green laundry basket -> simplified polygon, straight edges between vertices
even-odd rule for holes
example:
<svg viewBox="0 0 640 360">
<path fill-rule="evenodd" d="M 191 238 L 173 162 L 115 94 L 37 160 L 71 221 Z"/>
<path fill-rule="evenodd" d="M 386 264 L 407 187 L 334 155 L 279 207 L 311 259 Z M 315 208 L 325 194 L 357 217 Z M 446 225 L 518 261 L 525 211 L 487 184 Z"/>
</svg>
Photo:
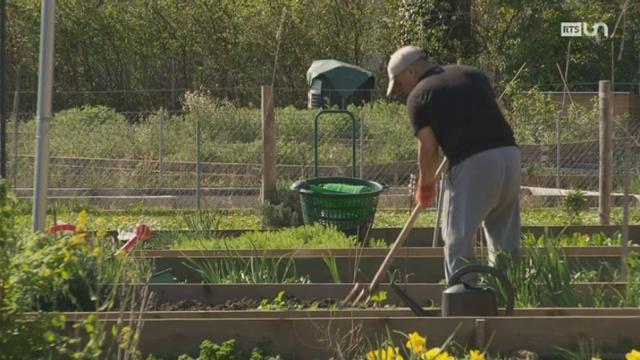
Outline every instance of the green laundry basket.
<svg viewBox="0 0 640 360">
<path fill-rule="evenodd" d="M 378 182 L 345 177 L 322 177 L 296 181 L 290 188 L 300 194 L 304 224 L 318 223 L 324 226 L 333 227 L 347 234 L 356 236 L 361 243 L 365 243 L 374 220 L 378 202 L 379 194 L 384 190 L 384 186 Z M 344 185 L 342 191 L 336 191 L 334 186 L 338 184 Z M 358 189 L 358 193 L 351 193 L 352 189 Z"/>
</svg>

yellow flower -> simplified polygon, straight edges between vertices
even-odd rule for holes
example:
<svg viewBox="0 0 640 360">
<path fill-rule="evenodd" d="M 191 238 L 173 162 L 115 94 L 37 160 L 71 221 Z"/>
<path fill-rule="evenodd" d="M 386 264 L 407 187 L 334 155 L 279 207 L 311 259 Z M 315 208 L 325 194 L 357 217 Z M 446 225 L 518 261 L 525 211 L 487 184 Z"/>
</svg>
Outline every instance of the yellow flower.
<svg viewBox="0 0 640 360">
<path fill-rule="evenodd" d="M 64 257 L 64 261 L 66 262 L 70 261 L 73 257 L 72 253 L 66 249 L 63 250 Z"/>
<path fill-rule="evenodd" d="M 124 326 L 121 331 L 121 335 L 119 345 L 119 347 L 123 349 L 127 349 L 129 347 L 131 338 L 131 328 L 128 326 Z"/>
<path fill-rule="evenodd" d="M 593 356 L 592 358 L 591 356 L 591 360 L 603 360 L 601 358 L 597 356 Z"/>
<path fill-rule="evenodd" d="M 380 349 L 368 352 L 367 355 L 367 360 L 405 360 L 399 353 L 399 347 L 394 347 L 389 346 L 385 349 Z"/>
<path fill-rule="evenodd" d="M 471 350 L 470 353 L 470 360 L 485 360 L 485 355 L 479 351 L 477 350 Z"/>
<path fill-rule="evenodd" d="M 455 360 L 455 358 L 447 352 L 444 352 L 440 354 L 434 359 L 437 360 Z"/>
<path fill-rule="evenodd" d="M 442 350 L 438 347 L 433 347 L 435 348 L 430 349 L 425 353 L 422 355 L 421 359 L 424 360 L 436 360 L 441 351 Z"/>
<path fill-rule="evenodd" d="M 632 352 L 627 353 L 625 358 L 627 359 L 625 360 L 640 360 L 640 351 L 634 349 L 630 351 Z"/>
<path fill-rule="evenodd" d="M 100 256 L 102 252 L 101 247 L 97 246 L 94 247 L 92 252 L 95 257 L 100 257 Z"/>
<path fill-rule="evenodd" d="M 413 332 L 408 335 L 408 340 L 406 344 L 406 347 L 413 352 L 417 354 L 418 354 L 422 353 L 426 351 L 426 338 L 421 336 L 418 332 Z"/>
<path fill-rule="evenodd" d="M 75 235 L 70 238 L 69 243 L 71 245 L 83 245 L 86 243 L 85 234 L 77 234 L 79 235 Z M 76 231 L 78 232 L 78 227 L 76 227 Z"/>
<path fill-rule="evenodd" d="M 81 233 L 86 232 L 86 224 L 88 216 L 87 212 L 83 210 L 79 214 L 77 220 L 76 228 L 75 229 L 76 233 Z"/>
<path fill-rule="evenodd" d="M 84 210 L 82 210 L 79 214 L 77 220 L 77 224 L 80 225 L 85 225 L 88 218 L 88 213 Z"/>
</svg>

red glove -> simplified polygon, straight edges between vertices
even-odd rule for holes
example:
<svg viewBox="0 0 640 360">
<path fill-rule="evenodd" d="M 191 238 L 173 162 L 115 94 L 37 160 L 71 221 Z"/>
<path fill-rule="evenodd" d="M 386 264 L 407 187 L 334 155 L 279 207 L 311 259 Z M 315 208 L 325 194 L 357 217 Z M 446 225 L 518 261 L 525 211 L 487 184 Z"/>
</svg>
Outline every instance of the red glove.
<svg viewBox="0 0 640 360">
<path fill-rule="evenodd" d="M 425 208 L 431 206 L 436 197 L 437 193 L 436 189 L 435 182 L 429 184 L 419 184 L 417 189 L 415 198 L 420 207 Z"/>
</svg>

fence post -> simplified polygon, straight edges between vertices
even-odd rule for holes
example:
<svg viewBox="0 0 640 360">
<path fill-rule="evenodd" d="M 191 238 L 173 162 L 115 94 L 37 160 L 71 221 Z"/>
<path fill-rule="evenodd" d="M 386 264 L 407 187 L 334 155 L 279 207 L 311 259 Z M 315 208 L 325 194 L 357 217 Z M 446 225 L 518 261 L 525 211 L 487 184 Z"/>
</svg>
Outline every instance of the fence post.
<svg viewBox="0 0 640 360">
<path fill-rule="evenodd" d="M 172 56 L 171 65 L 171 110 L 175 110 L 175 57 Z"/>
<path fill-rule="evenodd" d="M 18 159 L 18 126 L 19 110 L 20 85 L 21 69 L 18 65 L 16 72 L 16 84 L 14 97 L 13 110 L 13 119 L 14 123 L 13 134 L 13 162 L 12 166 L 13 170 L 13 190 L 17 189 L 17 173 L 18 165 L 17 167 Z"/>
<path fill-rule="evenodd" d="M 261 86 L 261 111 L 262 133 L 262 146 L 263 150 L 262 161 L 262 185 L 260 195 L 260 200 L 263 204 L 271 200 L 276 193 L 277 168 L 276 155 L 276 126 L 274 112 L 274 95 L 272 86 Z"/>
<path fill-rule="evenodd" d="M 162 181 L 163 169 L 163 158 L 164 136 L 164 124 L 165 110 L 161 108 L 160 112 L 159 123 L 159 180 Z"/>
<path fill-rule="evenodd" d="M 608 225 L 610 217 L 612 182 L 612 163 L 613 159 L 612 148 L 612 124 L 613 112 L 610 81 L 602 79 L 599 83 L 599 109 L 600 113 L 599 132 L 599 216 L 601 225 Z"/>
</svg>

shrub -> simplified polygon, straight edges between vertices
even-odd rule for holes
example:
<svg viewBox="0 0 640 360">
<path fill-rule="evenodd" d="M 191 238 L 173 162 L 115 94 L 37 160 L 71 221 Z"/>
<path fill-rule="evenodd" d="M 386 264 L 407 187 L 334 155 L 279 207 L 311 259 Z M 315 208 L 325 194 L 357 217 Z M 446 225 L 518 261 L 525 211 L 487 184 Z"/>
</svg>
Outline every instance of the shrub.
<svg viewBox="0 0 640 360">
<path fill-rule="evenodd" d="M 578 189 L 569 191 L 563 201 L 562 205 L 564 210 L 570 219 L 574 223 L 582 223 L 581 213 L 588 210 L 588 200 L 584 192 Z"/>
</svg>

